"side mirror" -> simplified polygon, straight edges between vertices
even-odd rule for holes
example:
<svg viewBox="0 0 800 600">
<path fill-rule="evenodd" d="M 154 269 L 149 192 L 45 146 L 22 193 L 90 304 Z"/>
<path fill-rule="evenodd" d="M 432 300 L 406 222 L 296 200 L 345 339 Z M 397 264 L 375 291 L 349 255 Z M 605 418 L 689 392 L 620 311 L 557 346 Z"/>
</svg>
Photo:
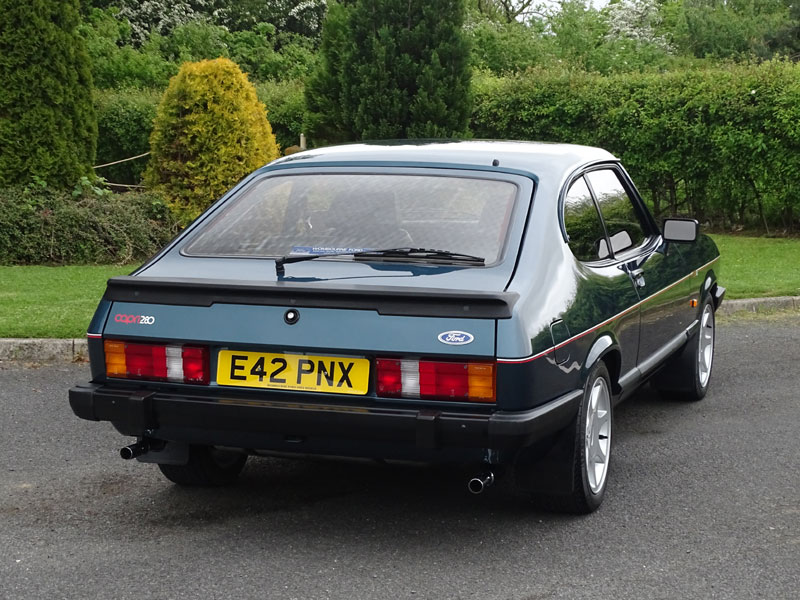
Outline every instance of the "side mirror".
<svg viewBox="0 0 800 600">
<path fill-rule="evenodd" d="M 663 224 L 663 237 L 665 242 L 693 242 L 697 240 L 699 229 L 699 223 L 693 219 L 685 219 L 671 218 L 665 220 Z"/>
</svg>

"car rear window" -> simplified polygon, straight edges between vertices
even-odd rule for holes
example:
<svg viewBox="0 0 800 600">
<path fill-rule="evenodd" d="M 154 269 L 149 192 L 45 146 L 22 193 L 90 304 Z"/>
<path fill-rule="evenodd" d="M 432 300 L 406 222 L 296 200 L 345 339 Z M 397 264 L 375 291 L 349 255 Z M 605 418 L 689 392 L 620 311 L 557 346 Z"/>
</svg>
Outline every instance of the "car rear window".
<svg viewBox="0 0 800 600">
<path fill-rule="evenodd" d="M 407 247 L 438 249 L 483 257 L 487 265 L 496 262 L 501 253 L 517 189 L 516 185 L 507 181 L 447 176 L 376 174 L 301 174 L 268 177 L 256 182 L 226 204 L 220 213 L 191 238 L 183 253 L 192 256 L 243 257 L 274 257 L 295 254 L 328 254 L 339 252 Z"/>
</svg>

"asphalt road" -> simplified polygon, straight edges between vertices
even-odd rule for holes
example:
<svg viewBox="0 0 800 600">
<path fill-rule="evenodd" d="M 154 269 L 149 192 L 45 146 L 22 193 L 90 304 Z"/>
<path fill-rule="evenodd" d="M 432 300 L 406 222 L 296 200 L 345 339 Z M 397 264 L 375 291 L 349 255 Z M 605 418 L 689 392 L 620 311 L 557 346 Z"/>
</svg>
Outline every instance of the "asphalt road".
<svg viewBox="0 0 800 600">
<path fill-rule="evenodd" d="M 800 316 L 721 323 L 711 390 L 703 402 L 691 405 L 661 401 L 649 387 L 617 409 L 611 485 L 602 508 L 588 517 L 567 517 L 535 512 L 497 487 L 477 498 L 467 494 L 463 474 L 438 470 L 269 459 L 251 460 L 238 486 L 224 490 L 184 490 L 167 483 L 154 466 L 119 460 L 117 450 L 126 441 L 108 425 L 75 419 L 67 405 L 66 388 L 87 378 L 87 368 L 78 364 L 30 368 L 5 364 L 0 371 L 0 598 L 109 598 L 120 599 L 203 598 L 474 598 L 485 599 L 582 598 L 605 599 L 682 598 L 800 598 L 800 399 Z"/>
</svg>

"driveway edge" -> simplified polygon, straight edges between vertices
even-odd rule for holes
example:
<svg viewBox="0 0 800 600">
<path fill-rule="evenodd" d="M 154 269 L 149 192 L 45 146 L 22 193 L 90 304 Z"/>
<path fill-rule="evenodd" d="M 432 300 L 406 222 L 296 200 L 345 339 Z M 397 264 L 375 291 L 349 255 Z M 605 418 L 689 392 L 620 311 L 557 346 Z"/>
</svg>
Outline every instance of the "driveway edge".
<svg viewBox="0 0 800 600">
<path fill-rule="evenodd" d="M 757 313 L 764 312 L 770 312 L 778 310 L 800 310 L 800 296 L 782 296 L 782 297 L 724 300 L 718 311 L 720 315 L 730 315 L 741 312 Z"/>
<path fill-rule="evenodd" d="M 76 362 L 88 359 L 87 339 L 50 339 L 28 338 L 24 339 L 10 338 L 0 338 L 0 362 L 11 361 L 42 363 L 57 362 Z"/>
</svg>

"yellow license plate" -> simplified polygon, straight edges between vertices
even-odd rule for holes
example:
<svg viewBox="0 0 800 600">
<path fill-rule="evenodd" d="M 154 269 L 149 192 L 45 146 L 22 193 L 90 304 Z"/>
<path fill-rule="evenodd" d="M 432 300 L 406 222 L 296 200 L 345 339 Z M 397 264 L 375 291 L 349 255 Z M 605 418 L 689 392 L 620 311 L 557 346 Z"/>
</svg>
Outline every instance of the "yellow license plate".
<svg viewBox="0 0 800 600">
<path fill-rule="evenodd" d="M 370 360 L 363 358 L 265 353 L 242 351 L 221 350 L 218 355 L 218 362 L 216 380 L 219 385 L 291 390 L 314 391 L 328 393 L 364 395 L 368 392 Z"/>
</svg>

